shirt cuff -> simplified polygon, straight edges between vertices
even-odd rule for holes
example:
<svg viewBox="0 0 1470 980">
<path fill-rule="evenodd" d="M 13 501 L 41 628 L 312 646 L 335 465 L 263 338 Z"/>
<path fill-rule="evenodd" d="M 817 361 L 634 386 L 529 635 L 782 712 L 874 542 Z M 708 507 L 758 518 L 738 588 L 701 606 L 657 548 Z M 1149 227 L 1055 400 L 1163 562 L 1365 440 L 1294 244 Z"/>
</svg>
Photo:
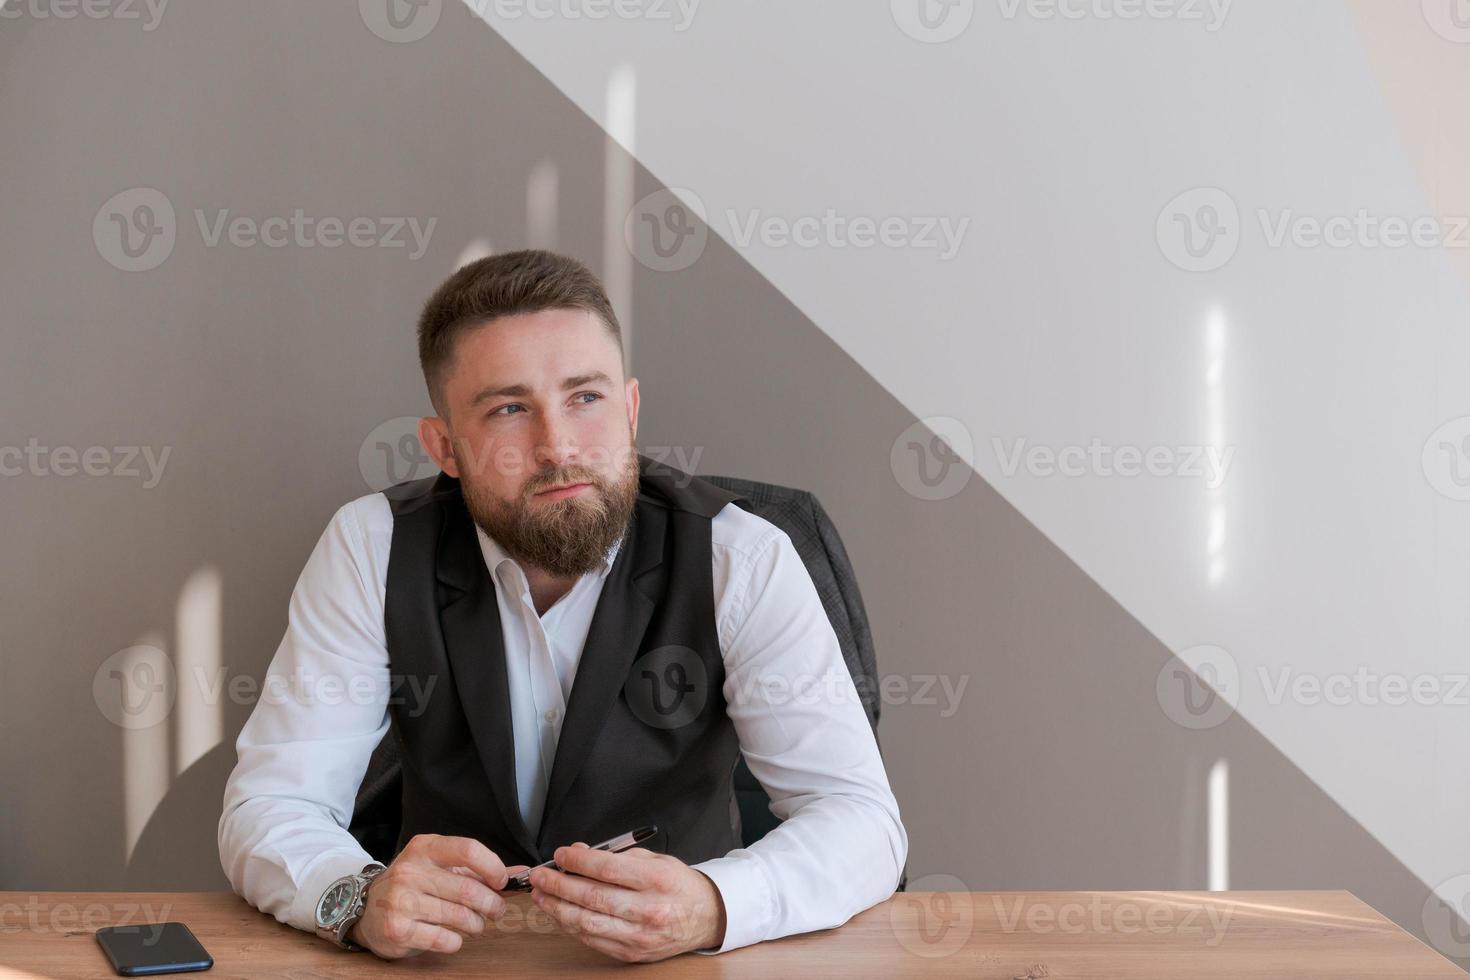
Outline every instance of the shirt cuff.
<svg viewBox="0 0 1470 980">
<path fill-rule="evenodd" d="M 296 896 L 288 911 L 287 924 L 315 935 L 315 912 L 321 897 L 333 882 L 348 875 L 359 873 L 375 860 L 366 851 L 347 848 L 328 852 L 309 865 L 299 884 Z"/>
<path fill-rule="evenodd" d="M 740 850 L 727 855 L 691 866 L 708 877 L 716 887 L 724 906 L 726 926 L 723 944 L 717 949 L 706 949 L 694 951 L 706 955 L 725 952 L 763 941 L 769 934 L 775 911 L 773 903 L 774 893 L 759 860 L 748 851 Z"/>
</svg>

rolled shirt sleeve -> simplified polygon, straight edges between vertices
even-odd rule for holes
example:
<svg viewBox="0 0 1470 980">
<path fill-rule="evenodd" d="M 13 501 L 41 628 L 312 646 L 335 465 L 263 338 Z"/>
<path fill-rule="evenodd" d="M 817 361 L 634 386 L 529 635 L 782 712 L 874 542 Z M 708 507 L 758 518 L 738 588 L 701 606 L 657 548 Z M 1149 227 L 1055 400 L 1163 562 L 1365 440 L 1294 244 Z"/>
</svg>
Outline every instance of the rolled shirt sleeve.
<svg viewBox="0 0 1470 980">
<path fill-rule="evenodd" d="M 235 891 L 259 909 L 296 928 L 313 931 L 316 901 L 335 878 L 359 871 L 373 859 L 347 830 L 359 786 L 372 753 L 388 729 L 388 658 L 383 635 L 381 556 L 367 548 L 355 500 L 338 510 L 316 544 L 290 598 L 287 630 L 268 668 L 257 703 L 236 742 L 238 761 L 227 782 L 217 836 L 222 866 Z"/>
</svg>

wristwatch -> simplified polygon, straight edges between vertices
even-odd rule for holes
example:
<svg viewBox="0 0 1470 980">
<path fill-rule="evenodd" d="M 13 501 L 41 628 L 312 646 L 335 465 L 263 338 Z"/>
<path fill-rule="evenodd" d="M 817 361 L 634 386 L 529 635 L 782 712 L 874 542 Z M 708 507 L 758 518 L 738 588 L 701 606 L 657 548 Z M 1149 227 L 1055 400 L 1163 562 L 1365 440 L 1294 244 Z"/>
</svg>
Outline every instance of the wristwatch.
<svg viewBox="0 0 1470 980">
<path fill-rule="evenodd" d="M 365 948 L 346 939 L 347 934 L 362 917 L 366 908 L 365 897 L 369 884 L 387 868 L 380 863 L 370 863 L 359 873 L 347 875 L 334 881 L 323 893 L 316 906 L 315 915 L 316 935 L 346 949 L 359 952 Z"/>
</svg>

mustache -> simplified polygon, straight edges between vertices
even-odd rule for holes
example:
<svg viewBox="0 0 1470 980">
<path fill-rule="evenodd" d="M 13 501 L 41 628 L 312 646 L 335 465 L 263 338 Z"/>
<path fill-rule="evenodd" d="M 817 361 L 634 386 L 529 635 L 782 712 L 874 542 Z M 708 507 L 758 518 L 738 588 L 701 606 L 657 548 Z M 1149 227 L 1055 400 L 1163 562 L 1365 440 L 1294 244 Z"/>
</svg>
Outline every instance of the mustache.
<svg viewBox="0 0 1470 980">
<path fill-rule="evenodd" d="M 582 483 L 590 484 L 598 489 L 604 489 L 603 480 L 596 474 L 586 471 L 564 471 L 542 477 L 534 478 L 528 482 L 525 490 L 526 496 L 533 496 L 550 488 Z"/>
</svg>

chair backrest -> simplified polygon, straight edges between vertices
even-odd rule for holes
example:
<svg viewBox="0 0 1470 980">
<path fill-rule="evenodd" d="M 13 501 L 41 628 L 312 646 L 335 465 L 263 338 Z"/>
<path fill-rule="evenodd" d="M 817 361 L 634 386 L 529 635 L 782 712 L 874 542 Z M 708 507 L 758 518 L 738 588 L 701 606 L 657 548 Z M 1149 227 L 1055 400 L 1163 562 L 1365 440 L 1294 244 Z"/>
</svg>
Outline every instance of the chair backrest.
<svg viewBox="0 0 1470 980">
<path fill-rule="evenodd" d="M 813 494 L 803 490 L 732 477 L 704 476 L 705 480 L 741 496 L 737 504 L 786 531 L 803 560 L 832 625 L 863 706 L 876 735 L 880 706 L 876 656 L 864 605 L 849 558 L 834 525 Z M 361 785 L 349 829 L 370 854 L 385 863 L 394 857 L 401 818 L 400 799 L 402 788 L 396 737 L 389 733 L 374 752 Z M 741 757 L 733 776 L 742 822 L 742 839 L 746 846 L 761 838 L 780 822 L 769 809 L 769 798 Z M 898 887 L 903 890 L 906 874 Z"/>
</svg>

